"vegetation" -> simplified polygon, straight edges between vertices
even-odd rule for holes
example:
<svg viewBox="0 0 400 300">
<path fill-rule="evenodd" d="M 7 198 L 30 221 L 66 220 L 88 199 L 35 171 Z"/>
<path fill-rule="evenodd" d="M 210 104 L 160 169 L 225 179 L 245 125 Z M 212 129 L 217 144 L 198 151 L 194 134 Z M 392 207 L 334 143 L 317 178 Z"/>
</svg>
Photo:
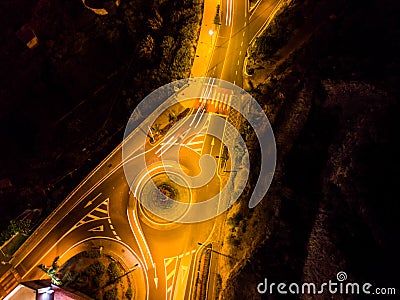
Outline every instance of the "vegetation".
<svg viewBox="0 0 400 300">
<path fill-rule="evenodd" d="M 130 287 L 129 286 L 125 293 L 125 297 L 129 300 L 132 299 L 133 295 L 132 288 Z"/>
<path fill-rule="evenodd" d="M 383 7 L 380 1 L 347 1 L 322 0 L 318 1 L 294 1 L 290 11 L 277 17 L 264 41 L 269 40 L 273 46 L 263 45 L 261 39 L 257 45 L 259 54 L 254 55 L 256 73 L 250 77 L 249 89 L 272 121 L 279 154 L 273 182 L 266 198 L 252 211 L 252 218 L 241 220 L 239 224 L 247 222 L 246 232 L 241 235 L 234 216 L 240 211 L 244 217 L 243 207 L 233 206 L 229 220 L 230 224 L 226 234 L 233 250 L 238 252 L 235 264 L 221 271 L 224 286 L 220 299 L 259 299 L 255 291 L 237 289 L 243 282 L 256 287 L 266 270 L 277 281 L 302 282 L 321 282 L 331 279 L 338 269 L 345 269 L 355 282 L 379 277 L 382 283 L 395 285 L 396 270 L 390 267 L 397 260 L 398 244 L 393 238 L 396 234 L 393 226 L 397 217 L 394 211 L 398 211 L 396 184 L 394 163 L 399 161 L 397 141 L 400 131 L 397 120 L 400 109 L 397 100 L 400 94 L 398 62 L 392 64 L 400 45 L 400 35 L 397 29 L 399 21 L 395 14 Z M 234 246 L 236 236 L 241 238 L 244 250 Z M 391 5 L 397 13 L 400 8 L 394 1 L 385 1 L 385 5 Z"/>
<path fill-rule="evenodd" d="M 295 29 L 301 26 L 304 21 L 304 17 L 301 15 L 296 13 L 294 6 L 299 4 L 300 1 L 294 1 L 293 0 L 294 4 L 283 6 L 277 13 L 278 17 L 273 19 L 270 24 L 261 36 L 257 37 L 255 41 L 255 45 L 254 54 L 262 58 L 268 58 L 288 42 L 289 39 L 292 35 Z"/>
<path fill-rule="evenodd" d="M 7 225 L 7 221 L 15 217 L 29 202 L 34 207 L 44 208 L 43 215 L 49 214 L 81 179 L 120 142 L 122 132 L 132 110 L 145 96 L 158 87 L 175 79 L 188 77 L 194 56 L 202 13 L 202 1 L 178 0 L 123 0 L 118 7 L 112 4 L 108 15 L 100 16 L 84 8 L 81 1 L 51 1 L 47 0 L 33 1 L 21 0 L 18 4 L 8 1 L 0 3 L 0 11 L 4 13 L 1 40 L 7 41 L 0 46 L 0 52 L 4 59 L 0 63 L 0 69 L 8 71 L 1 76 L 0 85 L 2 91 L 1 133 L 3 143 L 10 146 L 1 148 L 2 166 L 0 177 L 13 177 L 18 184 L 0 195 L 0 203 L 3 208 L 0 228 Z M 39 38 L 39 47 L 27 52 L 26 46 L 15 38 L 15 31 L 28 22 Z M 25 139 L 19 139 L 17 132 L 24 132 Z M 40 105 L 34 105 L 31 99 L 40 99 Z M 7 239 L 11 235 L 7 233 L 1 240 Z M 15 203 L 10 204 L 10 199 L 16 199 Z M 5 130 L 12 127 L 16 130 Z"/>
<path fill-rule="evenodd" d="M 108 290 L 104 293 L 103 298 L 105 300 L 118 300 L 118 292 L 117 288 L 113 288 Z"/>
<path fill-rule="evenodd" d="M 82 252 L 73 257 L 60 268 L 58 268 L 53 272 L 56 277 L 61 279 L 59 284 L 66 287 L 77 290 L 99 300 L 114 299 L 132 299 L 134 296 L 134 286 L 129 275 L 124 276 L 128 272 L 123 268 L 121 264 L 109 256 L 101 254 L 99 255 L 100 251 L 92 250 Z"/>
<path fill-rule="evenodd" d="M 0 233 L 0 246 L 3 244 L 13 236 L 17 233 L 24 234 L 22 235 L 27 235 L 30 233 L 31 227 L 31 221 L 29 220 L 13 220 L 15 219 L 11 220 L 7 228 Z"/>
<path fill-rule="evenodd" d="M 62 281 L 61 281 L 59 276 L 58 276 L 57 272 L 60 266 L 57 263 L 59 257 L 56 257 L 53 262 L 51 267 L 46 267 L 46 266 L 42 264 L 38 265 L 38 268 L 42 270 L 44 272 L 49 276 L 50 276 L 53 284 L 58 285 L 62 285 Z"/>
</svg>

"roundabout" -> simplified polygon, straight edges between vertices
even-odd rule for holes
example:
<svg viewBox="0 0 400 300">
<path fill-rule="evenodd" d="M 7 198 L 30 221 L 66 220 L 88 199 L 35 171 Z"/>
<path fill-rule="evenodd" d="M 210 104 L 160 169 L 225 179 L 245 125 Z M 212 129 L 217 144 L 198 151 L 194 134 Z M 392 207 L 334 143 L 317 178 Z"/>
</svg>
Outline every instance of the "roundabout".
<svg viewBox="0 0 400 300">
<path fill-rule="evenodd" d="M 151 227 L 158 229 L 172 229 L 179 225 L 179 221 L 187 214 L 190 208 L 190 204 L 193 200 L 193 196 L 188 182 L 181 176 L 169 168 L 167 170 L 163 168 L 154 168 L 155 172 L 148 171 L 151 175 L 146 177 L 140 181 L 136 194 L 138 210 L 139 215 L 142 221 Z"/>
</svg>

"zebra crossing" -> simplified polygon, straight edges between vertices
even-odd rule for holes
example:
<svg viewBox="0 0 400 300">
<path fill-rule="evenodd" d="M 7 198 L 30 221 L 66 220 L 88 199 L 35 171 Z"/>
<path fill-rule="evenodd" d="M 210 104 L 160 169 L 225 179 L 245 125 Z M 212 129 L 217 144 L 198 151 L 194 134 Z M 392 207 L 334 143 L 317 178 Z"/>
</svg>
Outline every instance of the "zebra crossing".
<svg viewBox="0 0 400 300">
<path fill-rule="evenodd" d="M 233 93 L 231 90 L 223 89 L 217 89 L 215 88 L 210 91 L 210 90 L 205 87 L 204 86 L 201 92 L 201 96 L 199 101 L 200 105 L 208 104 L 208 108 L 207 111 L 213 110 L 216 112 L 220 112 L 220 113 L 228 111 L 233 97 Z"/>
<path fill-rule="evenodd" d="M 173 258 L 168 258 L 164 259 L 165 276 L 166 280 L 167 295 L 166 299 L 171 299 L 172 291 L 174 284 L 175 273 L 176 271 L 178 261 L 178 257 L 171 257 Z"/>
<path fill-rule="evenodd" d="M 166 282 L 166 288 L 167 294 L 166 299 L 170 300 L 174 299 L 182 299 L 182 297 L 177 297 L 177 291 L 173 291 L 177 280 L 180 286 L 183 282 L 186 282 L 192 256 L 197 250 L 193 250 L 174 257 L 164 259 L 164 267 Z"/>
</svg>

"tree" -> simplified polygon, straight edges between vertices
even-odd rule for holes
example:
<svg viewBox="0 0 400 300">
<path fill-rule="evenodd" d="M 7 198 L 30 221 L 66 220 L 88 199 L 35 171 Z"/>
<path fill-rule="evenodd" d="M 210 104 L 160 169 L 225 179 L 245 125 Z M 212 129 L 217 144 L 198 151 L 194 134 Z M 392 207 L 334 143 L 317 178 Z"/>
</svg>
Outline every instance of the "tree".
<svg viewBox="0 0 400 300">
<path fill-rule="evenodd" d="M 121 276 L 120 268 L 116 262 L 111 262 L 108 266 L 107 273 L 109 277 L 109 281 L 112 282 L 116 280 L 117 278 Z"/>
<path fill-rule="evenodd" d="M 18 232 L 21 234 L 26 235 L 30 234 L 31 224 L 31 220 L 17 220 L 13 219 L 8 226 L 7 229 L 0 233 L 0 245 L 7 241 L 9 239 Z"/>
</svg>

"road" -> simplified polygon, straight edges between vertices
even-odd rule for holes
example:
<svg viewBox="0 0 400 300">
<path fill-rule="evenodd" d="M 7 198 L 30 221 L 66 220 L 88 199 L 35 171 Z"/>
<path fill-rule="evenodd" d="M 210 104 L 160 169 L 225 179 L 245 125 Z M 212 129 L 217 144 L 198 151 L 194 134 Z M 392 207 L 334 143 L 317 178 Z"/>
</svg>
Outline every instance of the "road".
<svg viewBox="0 0 400 300">
<path fill-rule="evenodd" d="M 50 265 L 56 256 L 60 256 L 59 264 L 64 263 L 78 252 L 91 247 L 104 247 L 104 251 L 120 260 L 129 269 L 139 263 L 139 268 L 131 274 L 139 284 L 137 299 L 195 299 L 194 284 L 197 275 L 195 271 L 199 258 L 200 249 L 204 248 L 197 243 L 211 243 L 218 250 L 219 229 L 224 219 L 224 215 L 204 222 L 189 224 L 176 223 L 160 224 L 159 220 L 150 214 L 140 205 L 130 189 L 124 173 L 122 152 L 123 142 L 89 174 L 60 205 L 35 231 L 14 255 L 7 266 L 1 266 L 4 274 L 0 274 L 0 298 L 4 297 L 21 281 L 26 281 L 47 277 L 36 267 L 40 264 Z M 221 4 L 222 19 L 215 40 L 215 46 L 206 76 L 224 79 L 240 86 L 244 83 L 242 72 L 248 45 L 268 22 L 283 2 L 279 0 L 261 1 L 250 13 L 247 1 L 223 0 Z M 196 134 L 182 141 L 186 145 L 179 155 L 180 162 L 194 175 L 199 172 L 198 168 L 201 156 L 205 154 L 218 158 L 219 171 L 215 173 L 209 184 L 192 192 L 191 198 L 194 203 L 203 201 L 211 195 L 218 195 L 224 184 L 221 159 L 223 145 L 220 140 L 207 134 L 207 130 L 219 131 L 223 132 L 224 128 L 218 125 L 212 115 L 199 122 L 200 126 L 205 126 L 205 133 Z M 150 171 L 159 176 L 156 166 L 161 161 L 157 157 L 157 151 L 163 152 L 171 136 L 167 134 L 157 143 L 146 142 L 144 155 Z M 228 102 L 230 98 L 229 92 L 222 91 L 204 104 L 207 112 L 226 118 L 229 112 Z M 208 295 L 211 300 L 213 296 L 215 278 L 209 278 Z M 201 99 L 197 99 L 191 108 L 192 112 L 198 111 L 202 104 Z M 214 253 L 211 268 L 215 268 L 218 260 Z M 164 153 L 168 156 L 169 150 Z"/>
</svg>

